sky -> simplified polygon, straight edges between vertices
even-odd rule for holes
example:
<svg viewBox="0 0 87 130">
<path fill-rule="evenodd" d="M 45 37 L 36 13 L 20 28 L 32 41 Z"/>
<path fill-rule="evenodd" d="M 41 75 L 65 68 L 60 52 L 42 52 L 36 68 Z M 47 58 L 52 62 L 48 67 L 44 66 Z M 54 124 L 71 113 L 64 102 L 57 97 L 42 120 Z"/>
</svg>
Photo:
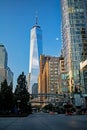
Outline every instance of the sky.
<svg viewBox="0 0 87 130">
<path fill-rule="evenodd" d="M 0 0 L 0 43 L 2 43 L 5 47 L 7 51 L 8 55 L 8 65 L 13 73 L 14 73 L 14 90 L 15 88 L 17 79 L 19 75 L 23 72 L 27 75 L 29 71 L 29 64 L 30 46 L 30 31 L 33 25 L 35 25 L 35 18 L 37 14 L 38 18 L 38 24 L 41 28 L 42 29 L 43 45 L 43 54 L 45 55 L 56 56 L 60 56 L 61 48 L 61 12 L 60 1 L 62 0 Z"/>
</svg>

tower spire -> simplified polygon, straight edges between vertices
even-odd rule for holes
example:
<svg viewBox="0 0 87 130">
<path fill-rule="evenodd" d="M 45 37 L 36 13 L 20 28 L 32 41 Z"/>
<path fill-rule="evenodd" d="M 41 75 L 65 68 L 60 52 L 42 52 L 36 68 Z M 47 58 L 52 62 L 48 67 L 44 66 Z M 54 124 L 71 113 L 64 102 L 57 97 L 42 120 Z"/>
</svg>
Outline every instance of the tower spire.
<svg viewBox="0 0 87 130">
<path fill-rule="evenodd" d="M 36 26 L 38 23 L 38 17 L 36 15 Z"/>
<path fill-rule="evenodd" d="M 36 27 L 40 28 L 40 26 L 38 24 L 38 12 L 35 12 L 35 25 L 32 27 Z"/>
<path fill-rule="evenodd" d="M 36 12 L 36 26 L 38 23 L 38 12 Z"/>
</svg>

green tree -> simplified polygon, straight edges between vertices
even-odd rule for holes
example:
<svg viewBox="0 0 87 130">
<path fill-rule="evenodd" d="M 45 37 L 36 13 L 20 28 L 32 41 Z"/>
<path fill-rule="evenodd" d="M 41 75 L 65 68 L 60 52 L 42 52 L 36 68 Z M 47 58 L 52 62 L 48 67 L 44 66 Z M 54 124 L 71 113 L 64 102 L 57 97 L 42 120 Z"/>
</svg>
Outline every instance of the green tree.
<svg viewBox="0 0 87 130">
<path fill-rule="evenodd" d="M 1 103 L 0 107 L 1 111 L 7 111 L 11 110 L 13 106 L 12 107 L 13 96 L 12 87 L 13 89 L 12 83 L 8 86 L 6 78 L 1 84 L 1 88 L 0 97 L 0 105 Z"/>
<path fill-rule="evenodd" d="M 24 112 L 26 112 L 28 109 L 28 104 L 30 96 L 28 92 L 27 87 L 26 77 L 23 71 L 22 74 L 19 75 L 17 79 L 17 85 L 15 90 L 16 100 L 16 105 Z"/>
</svg>

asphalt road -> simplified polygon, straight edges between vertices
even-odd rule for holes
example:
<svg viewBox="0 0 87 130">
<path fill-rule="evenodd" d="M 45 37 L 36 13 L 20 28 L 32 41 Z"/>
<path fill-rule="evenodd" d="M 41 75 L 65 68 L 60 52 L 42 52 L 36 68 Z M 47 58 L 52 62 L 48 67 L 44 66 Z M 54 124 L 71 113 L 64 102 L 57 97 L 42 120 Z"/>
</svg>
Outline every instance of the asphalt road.
<svg viewBox="0 0 87 130">
<path fill-rule="evenodd" d="M 32 114 L 27 117 L 19 117 L 15 118 L 17 117 L 11 118 L 13 117 L 7 118 L 8 117 L 4 118 L 0 117 L 0 130 L 87 130 L 87 115 L 78 115 L 68 116 L 60 114 L 58 115 L 59 114 L 55 115 L 51 115 L 47 113 L 35 113 L 33 114 Z"/>
</svg>

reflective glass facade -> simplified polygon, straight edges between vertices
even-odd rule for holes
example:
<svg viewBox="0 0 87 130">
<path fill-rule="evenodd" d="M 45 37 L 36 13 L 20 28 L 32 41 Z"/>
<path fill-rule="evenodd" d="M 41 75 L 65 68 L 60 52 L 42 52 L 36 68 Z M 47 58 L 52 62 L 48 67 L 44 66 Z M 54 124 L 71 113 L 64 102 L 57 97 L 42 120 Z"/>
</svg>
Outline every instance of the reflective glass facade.
<svg viewBox="0 0 87 130">
<path fill-rule="evenodd" d="M 6 70 L 7 66 L 7 63 L 8 59 L 6 50 L 4 46 L 5 45 L 0 44 L 0 68 L 5 68 Z"/>
<path fill-rule="evenodd" d="M 8 60 L 8 56 L 5 46 L 2 44 L 0 44 L 0 90 L 1 88 L 1 82 L 3 82 L 5 78 L 6 79 L 9 86 L 12 81 L 12 85 L 13 83 L 13 73 L 7 65 Z"/>
<path fill-rule="evenodd" d="M 29 90 L 31 94 L 32 92 L 32 87 L 34 84 L 35 83 L 39 82 L 38 81 L 39 68 L 39 64 L 40 56 L 42 53 L 42 31 L 40 27 L 40 25 L 39 27 L 36 23 L 35 27 L 34 25 L 32 29 L 31 28 L 30 41 L 30 61 L 29 66 L 30 64 L 29 68 L 30 78 L 30 85 L 29 89 L 31 90 Z"/>
<path fill-rule="evenodd" d="M 62 10 L 62 28 L 63 44 L 63 52 L 65 63 L 65 68 L 69 74 L 69 78 L 71 81 L 69 82 L 73 83 L 71 82 L 73 81 L 74 86 L 80 82 L 79 73 L 80 67 L 80 63 L 82 59 L 82 42 L 83 44 L 82 36 L 81 32 L 82 28 L 85 28 L 86 35 L 87 37 L 87 0 L 61 0 Z M 72 85 L 72 84 L 69 85 L 73 86 Z"/>
</svg>

